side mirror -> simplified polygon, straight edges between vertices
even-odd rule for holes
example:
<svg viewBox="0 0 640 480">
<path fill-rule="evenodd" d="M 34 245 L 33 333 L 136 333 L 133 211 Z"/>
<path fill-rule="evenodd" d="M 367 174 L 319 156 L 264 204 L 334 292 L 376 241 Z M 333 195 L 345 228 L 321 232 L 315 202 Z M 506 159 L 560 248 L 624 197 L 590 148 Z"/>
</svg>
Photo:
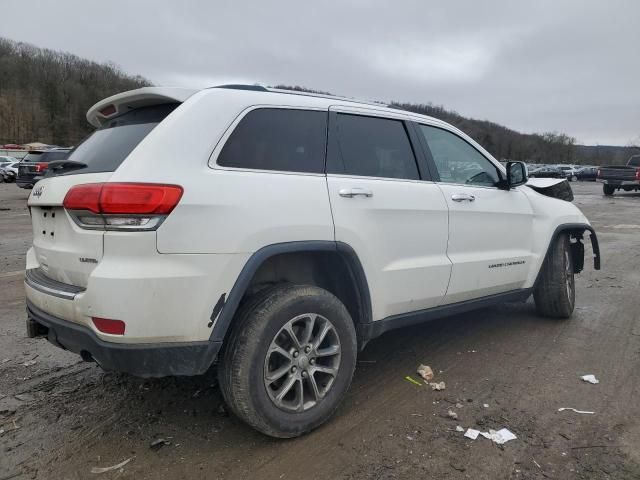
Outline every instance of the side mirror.
<svg viewBox="0 0 640 480">
<path fill-rule="evenodd" d="M 509 161 L 506 166 L 507 178 L 506 182 L 509 189 L 526 183 L 528 179 L 528 175 L 527 170 L 525 163 L 517 161 Z"/>
</svg>

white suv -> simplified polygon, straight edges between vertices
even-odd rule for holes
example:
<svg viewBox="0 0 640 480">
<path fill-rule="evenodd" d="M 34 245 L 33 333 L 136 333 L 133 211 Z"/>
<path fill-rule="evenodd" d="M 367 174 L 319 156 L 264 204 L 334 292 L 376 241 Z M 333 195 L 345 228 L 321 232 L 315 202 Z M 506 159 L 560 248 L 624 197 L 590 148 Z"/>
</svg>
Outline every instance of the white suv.
<svg viewBox="0 0 640 480">
<path fill-rule="evenodd" d="M 217 362 L 222 393 L 235 414 L 263 433 L 278 437 L 295 437 L 320 425 L 332 414 L 351 383 L 357 353 L 371 339 L 388 330 L 500 302 L 527 299 L 532 293 L 541 314 L 566 319 L 575 307 L 574 273 L 583 270 L 583 232 L 590 232 L 596 269 L 599 265 L 598 241 L 587 219 L 573 204 L 538 193 L 527 185 L 524 164 L 510 161 L 506 169 L 468 136 L 442 121 L 376 104 L 249 86 L 231 85 L 200 90 L 148 87 L 101 100 L 86 116 L 97 129 L 64 160 L 54 162 L 29 197 L 34 239 L 27 256 L 26 288 L 29 335 L 47 336 L 49 341 L 109 369 L 146 377 L 202 374 Z"/>
</svg>

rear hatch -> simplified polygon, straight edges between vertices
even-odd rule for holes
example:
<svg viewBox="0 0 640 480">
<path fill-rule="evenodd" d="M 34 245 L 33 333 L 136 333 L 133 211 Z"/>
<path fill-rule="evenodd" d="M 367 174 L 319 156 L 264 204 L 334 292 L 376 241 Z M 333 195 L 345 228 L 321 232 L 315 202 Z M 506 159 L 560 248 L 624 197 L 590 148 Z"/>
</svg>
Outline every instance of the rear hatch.
<svg viewBox="0 0 640 480">
<path fill-rule="evenodd" d="M 32 191 L 28 202 L 32 219 L 34 253 L 40 265 L 40 272 L 53 280 L 80 287 L 86 287 L 90 274 L 102 259 L 104 227 L 98 225 L 94 227 L 81 226 L 76 217 L 62 206 L 69 190 L 79 185 L 106 182 L 125 159 L 135 148 L 178 104 L 172 103 L 144 107 L 129 111 L 110 119 L 76 147 L 66 159 L 52 163 L 45 176 Z"/>
</svg>

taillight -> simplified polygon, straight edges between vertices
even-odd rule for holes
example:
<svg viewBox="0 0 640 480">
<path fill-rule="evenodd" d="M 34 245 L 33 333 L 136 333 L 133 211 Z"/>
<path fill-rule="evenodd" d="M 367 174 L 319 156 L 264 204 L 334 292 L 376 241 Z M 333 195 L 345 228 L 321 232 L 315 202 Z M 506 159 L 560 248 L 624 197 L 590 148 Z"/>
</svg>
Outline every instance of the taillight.
<svg viewBox="0 0 640 480">
<path fill-rule="evenodd" d="M 124 322 L 120 320 L 116 320 L 100 318 L 92 317 L 92 321 L 98 330 L 103 333 L 117 335 L 124 335 L 126 326 Z"/>
<path fill-rule="evenodd" d="M 35 164 L 34 170 L 36 173 L 40 173 L 45 171 L 48 167 L 48 163 L 44 162 L 39 162 Z"/>
<path fill-rule="evenodd" d="M 640 168 L 636 168 L 635 180 L 640 181 Z"/>
<path fill-rule="evenodd" d="M 601 171 L 599 168 L 597 171 L 597 177 L 601 177 L 602 175 Z"/>
<path fill-rule="evenodd" d="M 173 185 L 134 183 L 96 183 L 79 185 L 70 189 L 64 199 L 63 205 L 70 213 L 78 225 L 84 228 L 116 230 L 155 230 L 178 204 L 183 192 L 182 186 Z"/>
</svg>

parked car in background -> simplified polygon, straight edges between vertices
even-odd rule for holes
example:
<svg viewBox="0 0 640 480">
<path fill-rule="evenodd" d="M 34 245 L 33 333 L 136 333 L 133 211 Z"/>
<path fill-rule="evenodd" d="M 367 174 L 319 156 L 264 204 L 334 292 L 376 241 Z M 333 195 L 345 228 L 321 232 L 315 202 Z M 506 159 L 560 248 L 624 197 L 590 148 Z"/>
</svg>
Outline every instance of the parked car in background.
<svg viewBox="0 0 640 480">
<path fill-rule="evenodd" d="M 577 179 L 576 173 L 576 169 L 574 166 L 570 165 L 557 165 L 557 169 L 558 168 L 564 173 L 565 177 L 568 181 L 576 181 Z"/>
<path fill-rule="evenodd" d="M 640 190 L 640 155 L 632 155 L 625 166 L 599 166 L 596 180 L 603 183 L 603 191 L 604 195 L 613 195 L 615 190 L 634 191 Z"/>
<path fill-rule="evenodd" d="M 34 184 L 43 177 L 47 170 L 49 162 L 59 160 L 64 160 L 69 156 L 70 148 L 53 148 L 46 150 L 34 150 L 29 152 L 20 163 L 16 183 L 21 188 L 33 188 Z"/>
<path fill-rule="evenodd" d="M 567 178 L 565 172 L 559 168 L 554 166 L 547 165 L 537 169 L 533 171 L 529 172 L 529 176 L 537 178 Z"/>
<path fill-rule="evenodd" d="M 18 159 L 12 156 L 6 156 L 2 155 L 4 156 L 0 156 L 0 168 L 1 168 L 5 165 L 11 163 L 18 162 Z"/>
<path fill-rule="evenodd" d="M 598 167 L 592 166 L 585 166 L 576 170 L 575 174 L 578 180 L 585 181 L 594 181 L 595 183 L 597 177 Z"/>
<path fill-rule="evenodd" d="M 18 172 L 18 168 L 19 162 L 15 162 L 11 163 L 7 163 L 0 166 L 0 181 L 4 182 L 9 183 L 15 182 Z"/>
<path fill-rule="evenodd" d="M 232 412 L 261 432 L 276 437 L 295 437 L 318 427 L 333 414 L 350 385 L 359 349 L 387 330 L 504 301 L 524 300 L 532 295 L 541 316 L 570 318 L 575 306 L 575 277 L 584 267 L 584 235 L 590 232 L 595 267 L 599 269 L 599 250 L 593 228 L 575 204 L 542 194 L 529 186 L 524 164 L 510 161 L 505 167 L 459 129 L 431 117 L 347 99 L 251 86 L 223 86 L 201 90 L 149 87 L 118 94 L 93 105 L 86 117 L 97 130 L 47 173 L 29 195 L 34 244 L 26 254 L 27 331 L 109 369 L 146 377 L 204 374 L 215 361 L 222 393 Z M 185 160 L 176 168 L 176 146 Z"/>
</svg>

